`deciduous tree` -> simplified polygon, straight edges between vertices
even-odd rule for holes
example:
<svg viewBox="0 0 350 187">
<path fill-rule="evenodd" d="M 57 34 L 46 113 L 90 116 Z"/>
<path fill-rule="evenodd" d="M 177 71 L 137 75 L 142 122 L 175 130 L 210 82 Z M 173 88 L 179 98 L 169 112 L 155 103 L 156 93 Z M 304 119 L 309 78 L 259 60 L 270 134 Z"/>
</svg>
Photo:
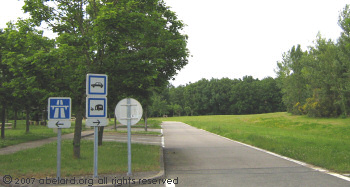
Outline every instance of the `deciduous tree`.
<svg viewBox="0 0 350 187">
<path fill-rule="evenodd" d="M 109 97 L 108 106 L 114 106 L 122 97 L 134 97 L 141 100 L 148 101 L 154 88 L 166 86 L 168 81 L 187 63 L 188 51 L 186 47 L 188 37 L 179 32 L 185 25 L 177 19 L 176 14 L 169 9 L 162 0 L 122 0 L 118 1 L 110 0 L 56 0 L 52 1 L 46 0 L 41 1 L 31 0 L 25 0 L 24 10 L 30 14 L 34 23 L 38 25 L 45 21 L 53 31 L 58 33 L 57 44 L 60 52 L 59 61 L 70 67 L 67 72 L 70 81 L 69 89 L 76 115 L 76 122 L 74 140 L 74 156 L 80 158 L 80 147 L 81 127 L 85 98 L 85 73 L 98 73 L 107 74 L 109 78 L 109 94 L 116 97 Z"/>
</svg>

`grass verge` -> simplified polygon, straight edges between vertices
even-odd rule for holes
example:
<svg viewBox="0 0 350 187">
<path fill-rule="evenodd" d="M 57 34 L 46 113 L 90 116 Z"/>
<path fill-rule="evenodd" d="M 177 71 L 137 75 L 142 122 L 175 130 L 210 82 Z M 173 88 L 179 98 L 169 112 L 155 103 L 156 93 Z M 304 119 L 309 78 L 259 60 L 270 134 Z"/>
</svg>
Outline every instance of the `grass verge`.
<svg viewBox="0 0 350 187">
<path fill-rule="evenodd" d="M 295 116 L 285 113 L 273 113 L 269 114 L 245 115 L 209 116 L 180 117 L 168 118 L 157 118 L 154 120 L 163 121 L 180 121 L 198 128 L 203 129 L 228 138 L 249 144 L 285 156 L 311 164 L 333 171 L 343 173 L 350 173 L 350 119 L 332 118 L 310 118 L 306 116 Z"/>
<path fill-rule="evenodd" d="M 54 132 L 53 129 L 49 128 L 45 126 L 37 125 L 30 125 L 30 129 L 29 133 L 26 133 L 25 130 L 26 129 L 25 120 L 18 120 L 16 129 L 10 128 L 12 129 L 5 129 L 5 139 L 0 139 L 0 148 L 6 147 L 12 145 L 14 145 L 26 142 L 31 141 L 48 138 L 52 137 L 57 136 L 57 132 Z M 72 122 L 72 127 L 68 129 L 62 129 L 62 134 L 73 133 L 75 124 L 76 123 Z M 9 120 L 10 124 L 12 122 L 13 124 L 13 121 Z"/>
<path fill-rule="evenodd" d="M 0 164 L 1 162 L 0 172 L 0 176 L 9 175 L 13 177 L 32 177 L 39 178 L 56 176 L 56 164 L 57 144 L 56 143 L 50 143 L 38 148 L 25 150 L 9 155 L 0 155 Z M 72 140 L 62 141 L 61 154 L 61 173 L 62 177 L 76 176 L 89 175 L 93 175 L 93 141 L 83 140 L 81 142 L 81 159 L 73 159 L 72 146 Z M 126 173 L 128 171 L 127 160 L 127 143 L 109 142 L 104 142 L 103 145 L 98 148 L 98 171 L 99 175 L 108 174 Z M 159 162 L 159 146 L 132 144 L 132 168 L 133 172 L 146 171 L 156 171 L 160 169 Z"/>
<path fill-rule="evenodd" d="M 161 125 L 160 127 L 161 121 L 150 119 L 148 119 L 147 122 L 148 126 L 147 124 L 147 128 L 157 129 L 161 129 Z M 145 127 L 143 118 L 138 124 L 132 126 L 132 128 L 143 128 Z"/>
<path fill-rule="evenodd" d="M 160 132 L 148 131 L 132 131 L 131 134 L 134 135 L 161 135 L 161 133 Z M 111 129 L 105 130 L 106 133 L 110 133 L 108 132 L 112 133 L 123 134 L 127 134 L 127 129 L 124 128 L 122 129 L 119 128 L 117 131 L 113 129 Z"/>
</svg>

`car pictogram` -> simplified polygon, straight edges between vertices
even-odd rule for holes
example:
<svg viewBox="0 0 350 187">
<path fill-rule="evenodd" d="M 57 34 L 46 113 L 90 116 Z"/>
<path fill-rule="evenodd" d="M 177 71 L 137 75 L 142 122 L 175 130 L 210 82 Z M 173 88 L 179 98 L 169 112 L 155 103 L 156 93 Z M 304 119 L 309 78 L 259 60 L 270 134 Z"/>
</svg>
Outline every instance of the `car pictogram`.
<svg viewBox="0 0 350 187">
<path fill-rule="evenodd" d="M 101 82 L 97 82 L 93 84 L 90 85 L 94 88 L 96 87 L 100 87 L 103 88 L 103 84 Z"/>
</svg>

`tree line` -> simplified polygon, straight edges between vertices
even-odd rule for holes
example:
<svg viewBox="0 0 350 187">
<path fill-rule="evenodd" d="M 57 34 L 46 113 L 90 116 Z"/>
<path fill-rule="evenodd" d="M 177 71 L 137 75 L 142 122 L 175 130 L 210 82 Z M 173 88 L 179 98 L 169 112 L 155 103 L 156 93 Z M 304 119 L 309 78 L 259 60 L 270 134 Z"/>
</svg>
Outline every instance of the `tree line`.
<svg viewBox="0 0 350 187">
<path fill-rule="evenodd" d="M 195 115 L 212 115 L 245 114 L 253 114 L 285 111 L 285 108 L 282 102 L 282 94 L 280 89 L 277 85 L 277 81 L 270 77 L 263 79 L 264 80 L 255 79 L 251 76 L 246 76 L 241 79 L 234 79 L 234 80 L 227 78 L 206 80 L 208 79 L 203 79 L 197 82 L 188 84 L 184 86 L 182 85 L 175 87 L 170 85 L 160 93 L 154 93 L 149 111 L 151 116 L 159 117 L 164 115 L 168 116 Z"/>
<path fill-rule="evenodd" d="M 126 97 L 132 97 L 139 100 L 145 107 L 149 103 L 153 91 L 166 86 L 171 78 L 188 63 L 187 35 L 181 33 L 184 25 L 162 0 L 115 0 L 60 0 L 50 1 L 24 0 L 23 12 L 30 14 L 30 19 L 19 19 L 16 23 L 9 22 L 6 28 L 0 29 L 0 81 L 1 105 L 0 118 L 2 119 L 1 138 L 5 138 L 5 117 L 6 111 L 12 110 L 15 115 L 24 111 L 26 120 L 26 132 L 29 132 L 29 120 L 38 115 L 46 118 L 47 101 L 48 97 L 72 97 L 72 113 L 76 117 L 73 146 L 75 157 L 80 157 L 80 137 L 83 117 L 85 113 L 85 80 L 88 73 L 108 75 L 108 110 L 113 116 L 114 108 L 119 100 Z M 43 32 L 37 28 L 43 23 L 58 36 L 52 39 L 43 36 Z M 103 132 L 103 126 L 99 129 Z"/>
<path fill-rule="evenodd" d="M 307 50 L 302 50 L 300 45 L 294 46 L 288 52 L 284 53 L 281 61 L 277 63 L 278 67 L 276 70 L 278 83 L 281 89 L 283 94 L 282 98 L 288 112 L 295 114 L 302 114 L 317 117 L 334 117 L 341 116 L 345 117 L 349 115 L 350 107 L 350 18 L 350 8 L 347 4 L 340 14 L 338 23 L 342 30 L 340 37 L 335 41 L 324 38 L 318 34 L 313 46 L 309 46 Z"/>
</svg>

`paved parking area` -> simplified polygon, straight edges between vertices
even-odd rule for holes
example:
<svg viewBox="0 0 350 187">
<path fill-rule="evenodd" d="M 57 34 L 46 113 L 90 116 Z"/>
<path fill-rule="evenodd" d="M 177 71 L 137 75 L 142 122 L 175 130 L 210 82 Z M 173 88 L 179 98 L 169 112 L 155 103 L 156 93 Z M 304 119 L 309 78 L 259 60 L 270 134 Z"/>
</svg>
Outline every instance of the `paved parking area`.
<svg viewBox="0 0 350 187">
<path fill-rule="evenodd" d="M 146 144 L 153 145 L 162 145 L 162 135 L 158 135 L 138 134 L 132 134 L 131 137 L 131 142 L 134 143 Z M 103 137 L 103 141 L 108 141 L 125 142 L 126 144 L 127 140 L 127 133 L 122 133 L 114 132 L 108 131 L 110 132 L 104 132 Z M 149 131 L 152 131 L 161 133 L 161 129 L 149 129 Z M 90 136 L 89 136 L 82 138 L 92 140 L 94 139 L 94 135 Z M 144 129 L 134 128 L 136 129 L 132 129 L 132 131 L 144 131 Z M 120 130 L 124 131 L 127 129 L 122 129 Z"/>
</svg>

